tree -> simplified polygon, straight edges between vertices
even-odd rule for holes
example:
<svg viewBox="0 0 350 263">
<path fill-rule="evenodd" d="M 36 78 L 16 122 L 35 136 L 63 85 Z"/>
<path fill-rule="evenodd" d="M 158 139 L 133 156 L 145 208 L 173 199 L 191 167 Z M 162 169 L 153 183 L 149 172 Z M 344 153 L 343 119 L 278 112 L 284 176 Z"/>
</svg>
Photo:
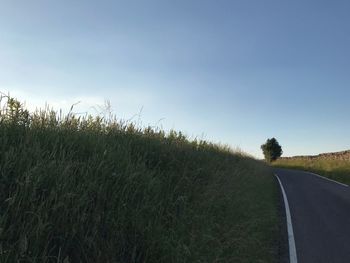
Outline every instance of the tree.
<svg viewBox="0 0 350 263">
<path fill-rule="evenodd" d="M 263 152 L 265 159 L 267 162 L 271 162 L 277 160 L 282 154 L 283 153 L 282 148 L 278 142 L 275 138 L 270 138 L 272 139 L 268 139 L 265 144 L 261 145 L 261 148 Z"/>
</svg>

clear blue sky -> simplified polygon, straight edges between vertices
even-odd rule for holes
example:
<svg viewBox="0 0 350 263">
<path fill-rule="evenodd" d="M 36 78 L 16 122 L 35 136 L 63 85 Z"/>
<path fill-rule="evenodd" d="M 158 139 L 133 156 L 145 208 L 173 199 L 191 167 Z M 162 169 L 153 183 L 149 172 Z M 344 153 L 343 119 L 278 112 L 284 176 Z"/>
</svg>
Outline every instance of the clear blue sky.
<svg viewBox="0 0 350 263">
<path fill-rule="evenodd" d="M 321 152 L 350 149 L 349 123 L 350 103 L 350 1 L 326 1 L 214 0 L 168 0 L 119 1 L 65 0 L 3 0 L 0 4 L 0 89 L 27 101 L 28 106 L 43 105 L 45 101 L 56 107 L 67 107 L 72 103 L 82 99 L 81 110 L 102 103 L 106 99 L 110 100 L 119 118 L 130 118 L 144 107 L 140 118 L 144 124 L 159 125 L 166 129 L 176 128 L 192 136 L 198 135 L 213 141 L 237 146 L 260 158 L 260 145 L 269 137 L 275 136 L 282 145 L 286 156 L 298 154 L 315 154 Z"/>
</svg>

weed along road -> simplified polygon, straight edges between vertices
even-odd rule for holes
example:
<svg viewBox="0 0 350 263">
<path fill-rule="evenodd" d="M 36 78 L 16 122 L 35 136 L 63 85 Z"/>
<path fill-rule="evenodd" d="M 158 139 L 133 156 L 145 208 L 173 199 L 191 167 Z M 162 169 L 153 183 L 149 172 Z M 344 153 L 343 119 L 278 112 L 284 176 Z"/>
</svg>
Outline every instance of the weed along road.
<svg viewBox="0 0 350 263">
<path fill-rule="evenodd" d="M 288 213 L 290 213 L 291 225 L 287 224 L 288 230 L 291 263 L 350 263 L 350 188 L 346 185 L 335 182 L 311 173 L 294 170 L 280 169 L 275 169 L 275 175 L 279 178 L 289 205 L 289 212 L 286 211 L 286 217 L 288 222 Z M 292 248 L 295 243 L 295 249 Z"/>
</svg>

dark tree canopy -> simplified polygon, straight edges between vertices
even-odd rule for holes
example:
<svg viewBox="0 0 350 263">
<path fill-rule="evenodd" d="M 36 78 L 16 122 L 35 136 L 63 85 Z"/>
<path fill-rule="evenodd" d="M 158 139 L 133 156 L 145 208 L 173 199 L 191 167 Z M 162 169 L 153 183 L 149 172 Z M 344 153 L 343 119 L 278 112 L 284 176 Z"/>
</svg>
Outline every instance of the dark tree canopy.
<svg viewBox="0 0 350 263">
<path fill-rule="evenodd" d="M 270 138 L 272 139 L 268 139 L 265 144 L 261 145 L 261 148 L 262 150 L 266 161 L 269 162 L 275 161 L 277 159 L 281 156 L 283 152 L 281 147 L 278 142 L 275 138 Z"/>
</svg>

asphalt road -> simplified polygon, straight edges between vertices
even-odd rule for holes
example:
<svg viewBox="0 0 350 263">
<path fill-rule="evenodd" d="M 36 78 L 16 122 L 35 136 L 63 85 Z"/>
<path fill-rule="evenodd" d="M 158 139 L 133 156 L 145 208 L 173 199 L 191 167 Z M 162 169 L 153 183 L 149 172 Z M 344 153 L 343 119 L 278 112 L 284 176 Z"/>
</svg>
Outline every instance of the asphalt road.
<svg viewBox="0 0 350 263">
<path fill-rule="evenodd" d="M 345 186 L 316 176 L 311 173 L 293 170 L 281 169 L 276 169 L 275 173 L 279 178 L 283 186 L 288 200 L 295 241 L 296 252 L 298 263 L 350 263 L 350 187 Z"/>
</svg>

